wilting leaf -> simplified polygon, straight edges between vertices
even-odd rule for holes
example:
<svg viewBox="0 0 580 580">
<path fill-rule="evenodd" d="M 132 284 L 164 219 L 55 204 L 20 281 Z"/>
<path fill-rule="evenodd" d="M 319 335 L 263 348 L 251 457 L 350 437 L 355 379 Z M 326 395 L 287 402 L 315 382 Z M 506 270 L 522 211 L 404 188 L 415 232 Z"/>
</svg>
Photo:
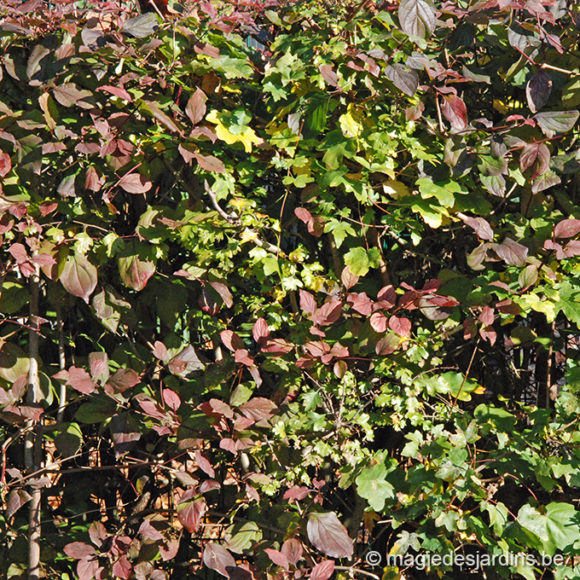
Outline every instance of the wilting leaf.
<svg viewBox="0 0 580 580">
<path fill-rule="evenodd" d="M 343 526 L 334 512 L 326 513 L 310 513 L 307 525 L 307 534 L 310 541 L 318 550 L 328 556 L 338 558 L 350 558 L 353 553 L 353 541 L 349 536 L 345 527 Z"/>
<path fill-rule="evenodd" d="M 203 91 L 198 87 L 193 95 L 189 99 L 185 109 L 186 114 L 193 124 L 196 125 L 203 119 L 206 113 L 206 105 L 207 97 Z"/>
<path fill-rule="evenodd" d="M 203 560 L 204 564 L 209 568 L 216 571 L 223 576 L 228 577 L 228 568 L 237 566 L 235 560 L 229 551 L 218 543 L 210 542 L 204 547 Z"/>
<path fill-rule="evenodd" d="M 392 65 L 388 65 L 385 70 L 385 76 L 398 88 L 404 93 L 412 97 L 417 91 L 419 80 L 418 74 L 414 71 L 409 69 L 401 64 L 396 64 Z"/>
<path fill-rule="evenodd" d="M 462 130 L 466 128 L 468 123 L 467 118 L 467 109 L 463 100 L 455 95 L 451 94 L 449 95 L 444 95 L 441 104 L 441 110 L 443 115 L 451 125 L 452 128 L 456 130 Z"/>
<path fill-rule="evenodd" d="M 526 95 L 528 106 L 531 112 L 535 113 L 538 111 L 548 102 L 552 87 L 552 82 L 549 75 L 544 71 L 540 69 L 526 85 Z"/>
<path fill-rule="evenodd" d="M 398 11 L 399 20 L 401 28 L 406 34 L 424 38 L 430 35 L 435 28 L 436 22 L 436 12 L 433 3 L 429 0 L 401 0 Z"/>
<path fill-rule="evenodd" d="M 67 257 L 64 267 L 60 275 L 59 280 L 67 292 L 84 300 L 88 303 L 88 299 L 96 287 L 98 278 L 96 267 L 90 263 L 87 257 L 81 254 L 76 253 Z"/>
<path fill-rule="evenodd" d="M 158 19 L 155 13 L 149 12 L 127 20 L 124 24 L 122 30 L 126 33 L 136 38 L 145 38 L 153 33 L 159 27 Z"/>
</svg>

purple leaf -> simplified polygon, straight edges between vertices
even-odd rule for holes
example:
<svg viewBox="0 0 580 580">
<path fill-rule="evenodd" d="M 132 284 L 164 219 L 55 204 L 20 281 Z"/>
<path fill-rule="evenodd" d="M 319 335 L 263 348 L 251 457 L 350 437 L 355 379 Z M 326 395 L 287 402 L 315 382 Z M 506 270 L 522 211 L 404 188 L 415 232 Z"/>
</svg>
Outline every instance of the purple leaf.
<svg viewBox="0 0 580 580">
<path fill-rule="evenodd" d="M 479 217 L 475 218 L 468 216 L 461 216 L 460 214 L 461 219 L 476 232 L 477 236 L 481 239 L 485 240 L 492 241 L 494 237 L 494 232 L 488 221 L 483 218 Z"/>
<path fill-rule="evenodd" d="M 207 509 L 207 505 L 204 499 L 197 499 L 199 500 L 183 502 L 178 505 L 178 518 L 180 522 L 189 533 L 196 533 L 199 529 L 201 524 L 201 520 Z"/>
<path fill-rule="evenodd" d="M 353 551 L 353 541 L 349 536 L 346 529 L 339 520 L 337 516 L 334 512 L 326 513 L 310 513 L 307 525 L 307 534 L 310 541 L 318 550 L 328 556 L 338 558 L 348 558 L 352 557 Z"/>
<path fill-rule="evenodd" d="M 418 74 L 414 71 L 409 69 L 401 64 L 396 64 L 392 65 L 388 65 L 385 70 L 385 76 L 399 89 L 404 93 L 412 97 L 417 91 L 419 80 Z"/>
<path fill-rule="evenodd" d="M 313 315 L 317 308 L 317 304 L 313 296 L 309 292 L 302 290 L 299 291 L 300 301 L 300 307 L 302 311 L 308 314 Z"/>
<path fill-rule="evenodd" d="M 244 416 L 257 422 L 266 421 L 272 417 L 277 408 L 275 403 L 263 397 L 254 397 L 242 405 L 240 409 Z"/>
<path fill-rule="evenodd" d="M 536 163 L 537 165 L 534 171 L 535 176 L 541 175 L 549 170 L 550 158 L 550 152 L 547 146 L 542 143 L 534 143 L 525 145 L 520 156 L 520 170 L 525 171 Z"/>
<path fill-rule="evenodd" d="M 107 384 L 113 388 L 115 392 L 122 393 L 140 383 L 140 376 L 132 369 L 119 369 L 113 374 L 107 382 Z"/>
<path fill-rule="evenodd" d="M 225 166 L 221 160 L 214 156 L 210 155 L 205 156 L 195 152 L 194 151 L 193 156 L 196 160 L 202 169 L 212 172 L 219 173 L 225 173 L 226 171 Z"/>
<path fill-rule="evenodd" d="M 254 339 L 258 344 L 262 344 L 269 338 L 270 334 L 269 328 L 267 322 L 263 318 L 259 318 L 255 323 L 252 331 Z"/>
<path fill-rule="evenodd" d="M 389 328 L 393 331 L 401 336 L 406 337 L 410 336 L 412 327 L 411 322 L 408 318 L 404 317 L 391 316 L 389 320 Z"/>
<path fill-rule="evenodd" d="M 540 69 L 526 85 L 526 96 L 529 109 L 532 113 L 536 113 L 548 102 L 552 87 L 552 82 L 549 75 L 547 73 Z"/>
<path fill-rule="evenodd" d="M 534 117 L 543 132 L 549 139 L 558 133 L 564 133 L 572 129 L 578 120 L 580 113 L 576 110 L 569 110 L 567 111 L 553 111 L 536 114 Z"/>
</svg>

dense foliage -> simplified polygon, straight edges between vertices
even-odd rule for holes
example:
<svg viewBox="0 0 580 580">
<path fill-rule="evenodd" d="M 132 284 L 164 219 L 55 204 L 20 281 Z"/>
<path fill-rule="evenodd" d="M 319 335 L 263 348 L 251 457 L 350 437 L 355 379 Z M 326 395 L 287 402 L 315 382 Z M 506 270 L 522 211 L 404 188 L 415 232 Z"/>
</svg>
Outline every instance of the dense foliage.
<svg viewBox="0 0 580 580">
<path fill-rule="evenodd" d="M 402 563 L 387 567 L 386 554 L 527 555 L 537 558 L 492 562 L 487 577 L 578 579 L 580 547 L 580 351 L 580 155 L 577 124 L 580 102 L 579 15 L 564 1 L 541 0 L 373 3 L 319 1 L 187 2 L 139 14 L 132 4 L 44 2 L 6 2 L 0 33 L 1 322 L 0 333 L 0 433 L 1 447 L 0 576 L 25 577 L 31 544 L 40 542 L 40 577 L 81 578 L 315 578 L 463 578 L 467 573 L 439 560 L 424 570 Z M 544 569 L 540 558 L 557 555 L 566 563 Z"/>
</svg>

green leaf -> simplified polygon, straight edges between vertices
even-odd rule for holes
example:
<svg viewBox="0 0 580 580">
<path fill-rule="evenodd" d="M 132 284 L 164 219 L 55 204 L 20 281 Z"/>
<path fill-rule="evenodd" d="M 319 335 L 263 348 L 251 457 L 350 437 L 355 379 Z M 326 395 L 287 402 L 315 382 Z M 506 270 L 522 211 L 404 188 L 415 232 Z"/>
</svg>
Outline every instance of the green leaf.
<svg viewBox="0 0 580 580">
<path fill-rule="evenodd" d="M 394 486 L 384 479 L 388 473 L 386 466 L 383 464 L 378 464 L 370 468 L 363 469 L 356 479 L 357 490 L 360 496 L 368 501 L 373 510 L 380 513 L 384 508 L 386 500 L 394 497 Z"/>
<path fill-rule="evenodd" d="M 370 268 L 375 268 L 379 266 L 380 254 L 378 248 L 372 248 L 369 250 L 360 247 L 350 249 L 344 257 L 345 265 L 350 267 L 351 272 L 355 275 L 359 276 L 363 276 L 367 274 Z"/>
</svg>

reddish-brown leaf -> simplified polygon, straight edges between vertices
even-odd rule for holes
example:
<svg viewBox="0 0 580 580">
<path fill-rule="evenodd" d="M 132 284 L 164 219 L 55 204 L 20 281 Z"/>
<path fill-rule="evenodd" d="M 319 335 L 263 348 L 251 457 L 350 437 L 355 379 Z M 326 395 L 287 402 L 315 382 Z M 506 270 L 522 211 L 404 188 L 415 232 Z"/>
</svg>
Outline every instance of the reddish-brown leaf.
<svg viewBox="0 0 580 580">
<path fill-rule="evenodd" d="M 244 344 L 241 338 L 234 332 L 230 330 L 225 330 L 220 332 L 220 337 L 223 343 L 230 351 L 234 352 L 237 350 L 244 349 Z"/>
<path fill-rule="evenodd" d="M 308 314 L 313 315 L 317 308 L 317 304 L 312 294 L 308 292 L 303 290 L 299 290 L 300 304 L 302 311 Z"/>
<path fill-rule="evenodd" d="M 359 279 L 359 276 L 354 275 L 351 271 L 349 266 L 346 266 L 343 270 L 341 276 L 341 280 L 346 290 L 350 290 L 354 286 L 355 286 Z"/>
<path fill-rule="evenodd" d="M 462 130 L 466 128 L 468 124 L 467 117 L 467 109 L 463 100 L 459 97 L 452 94 L 444 95 L 441 104 L 441 110 L 444 116 L 450 124 L 453 129 L 458 130 Z"/>
<path fill-rule="evenodd" d="M 411 322 L 408 318 L 404 317 L 391 316 L 388 323 L 390 329 L 401 336 L 406 337 L 410 336 L 412 327 Z"/>
<path fill-rule="evenodd" d="M 189 99 L 185 109 L 186 114 L 191 121 L 193 125 L 197 125 L 204 117 L 206 113 L 206 105 L 207 97 L 203 91 L 198 87 L 193 95 Z"/>
<path fill-rule="evenodd" d="M 255 323 L 252 331 L 254 339 L 258 344 L 262 344 L 269 338 L 270 334 L 269 328 L 267 322 L 263 318 L 259 318 Z"/>
<path fill-rule="evenodd" d="M 125 368 L 117 370 L 109 379 L 106 383 L 112 387 L 115 392 L 121 393 L 139 384 L 141 380 L 138 374 L 132 369 Z"/>
<path fill-rule="evenodd" d="M 302 486 L 294 486 L 286 491 L 283 496 L 283 499 L 288 500 L 295 500 L 299 501 L 302 500 L 309 495 L 312 491 L 310 488 Z"/>
<path fill-rule="evenodd" d="M 328 64 L 324 64 L 319 66 L 319 70 L 323 78 L 327 84 L 333 87 L 338 87 L 338 77 L 336 73 L 332 68 L 332 66 Z"/>
<path fill-rule="evenodd" d="M 85 394 L 89 394 L 95 391 L 96 386 L 90 375 L 86 370 L 72 366 L 69 368 L 68 373 L 67 384 L 79 392 Z"/>
<path fill-rule="evenodd" d="M 287 570 L 289 569 L 289 562 L 287 558 L 284 554 L 277 550 L 269 548 L 264 550 L 265 552 L 273 563 Z"/>
<path fill-rule="evenodd" d="M 313 568 L 310 575 L 310 580 L 327 580 L 332 577 L 335 568 L 335 564 L 333 560 L 325 560 L 321 562 L 316 564 Z"/>
<path fill-rule="evenodd" d="M 128 174 L 124 175 L 119 181 L 118 185 L 124 190 L 129 193 L 134 194 L 142 194 L 150 190 L 152 186 L 152 183 L 137 172 L 135 172 Z"/>
<path fill-rule="evenodd" d="M 247 417 L 257 422 L 266 421 L 272 417 L 277 409 L 277 407 L 275 403 L 263 397 L 255 397 L 244 403 L 240 408 L 241 412 Z"/>
<path fill-rule="evenodd" d="M 73 542 L 68 544 L 64 547 L 64 551 L 67 556 L 71 558 L 79 560 L 93 554 L 95 550 L 93 546 L 83 542 Z"/>
<path fill-rule="evenodd" d="M 331 325 L 339 319 L 342 313 L 342 302 L 339 300 L 331 300 L 325 304 L 313 314 L 313 319 L 314 323 L 323 326 Z"/>
<path fill-rule="evenodd" d="M 178 410 L 181 404 L 181 400 L 178 394 L 174 391 L 168 388 L 164 388 L 162 392 L 163 398 L 164 403 L 174 411 Z"/>
<path fill-rule="evenodd" d="M 0 152 L 0 177 L 5 177 L 10 171 L 12 166 L 11 162 L 11 158 L 9 154 L 4 152 Z"/>
<path fill-rule="evenodd" d="M 207 458 L 200 450 L 195 450 L 195 459 L 199 468 L 210 477 L 213 478 L 215 477 L 215 472 L 214 468 L 211 463 Z"/>
<path fill-rule="evenodd" d="M 554 234 L 555 238 L 570 238 L 576 236 L 580 231 L 580 219 L 569 218 L 571 219 L 565 219 L 561 221 L 555 226 L 554 230 Z"/>
<path fill-rule="evenodd" d="M 100 91 L 104 91 L 121 98 L 131 103 L 133 100 L 130 94 L 122 87 L 116 87 L 109 85 L 103 85 L 96 90 Z"/>
<path fill-rule="evenodd" d="M 195 152 L 193 155 L 196 160 L 202 169 L 212 172 L 219 173 L 225 173 L 226 171 L 225 166 L 221 160 L 214 156 L 210 155 L 205 156 Z"/>
<path fill-rule="evenodd" d="M 113 564 L 112 571 L 115 576 L 120 578 L 124 580 L 128 580 L 131 576 L 132 569 L 132 565 L 129 561 L 126 555 L 123 555 Z"/>
<path fill-rule="evenodd" d="M 296 565 L 301 558 L 303 553 L 303 547 L 302 542 L 295 538 L 290 538 L 284 542 L 281 548 L 281 553 L 285 555 L 287 559 L 290 564 Z"/>
<path fill-rule="evenodd" d="M 370 324 L 375 332 L 382 333 L 386 331 L 388 324 L 388 319 L 382 312 L 378 311 L 372 314 L 370 318 Z"/>
</svg>

